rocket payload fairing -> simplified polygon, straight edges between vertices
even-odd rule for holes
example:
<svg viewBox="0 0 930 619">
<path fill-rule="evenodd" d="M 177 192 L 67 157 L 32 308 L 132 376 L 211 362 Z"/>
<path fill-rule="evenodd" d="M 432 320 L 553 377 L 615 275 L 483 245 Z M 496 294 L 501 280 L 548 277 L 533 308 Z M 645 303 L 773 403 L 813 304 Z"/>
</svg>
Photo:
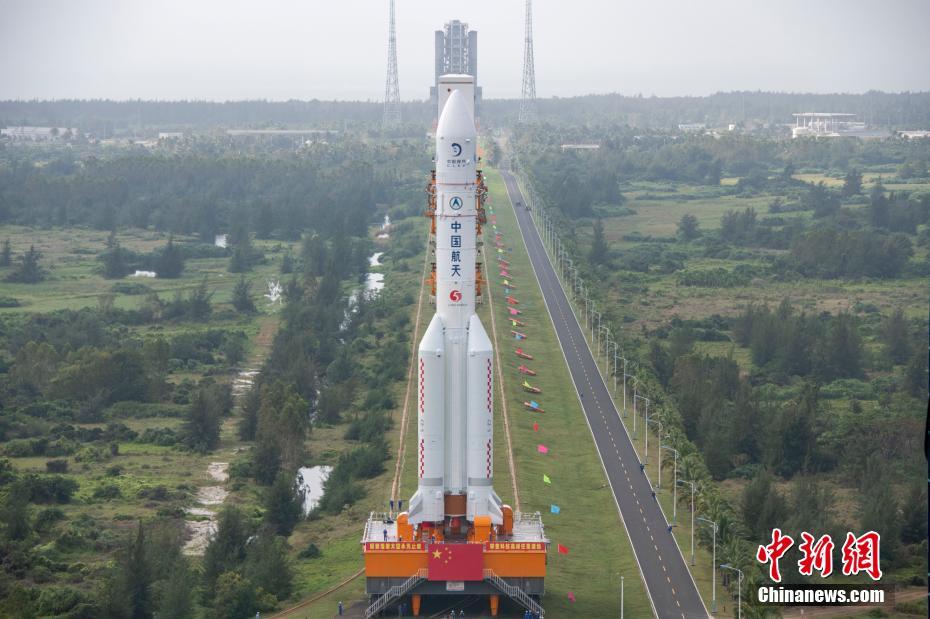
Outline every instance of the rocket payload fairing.
<svg viewBox="0 0 930 619">
<path fill-rule="evenodd" d="M 440 111 L 436 134 L 435 159 L 435 287 L 436 311 L 421 341 L 417 361 L 418 395 L 417 490 L 409 502 L 408 516 L 410 524 L 433 528 L 462 518 L 473 523 L 477 516 L 488 516 L 492 525 L 503 524 L 502 502 L 493 489 L 493 346 L 475 311 L 480 197 L 476 161 L 477 136 L 469 89 L 475 87 L 469 76 L 454 76 L 460 79 L 441 82 Z"/>
</svg>

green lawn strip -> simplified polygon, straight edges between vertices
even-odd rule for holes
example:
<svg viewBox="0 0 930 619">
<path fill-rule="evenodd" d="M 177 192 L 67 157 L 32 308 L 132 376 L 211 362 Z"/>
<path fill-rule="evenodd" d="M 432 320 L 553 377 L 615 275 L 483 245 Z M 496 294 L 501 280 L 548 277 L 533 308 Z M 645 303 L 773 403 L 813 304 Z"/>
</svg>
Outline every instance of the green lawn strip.
<svg viewBox="0 0 930 619">
<path fill-rule="evenodd" d="M 500 176 L 493 170 L 487 173 L 491 202 L 505 245 L 513 250 L 507 254 L 513 281 L 518 287 L 513 292 L 523 313 L 519 318 L 527 325 L 518 329 L 529 337 L 520 343 L 513 339 L 507 311 L 497 306 L 499 319 L 497 324 L 508 399 L 518 404 L 511 407 L 513 441 L 523 512 L 542 512 L 547 535 L 553 543 L 550 552 L 545 596 L 542 601 L 550 617 L 603 617 L 619 615 L 619 582 L 621 573 L 625 578 L 625 612 L 632 617 L 650 616 L 652 612 L 636 562 L 589 430 L 579 404 Z M 544 390 L 540 395 L 525 394 L 521 387 L 523 377 L 514 370 L 520 362 L 512 350 L 520 346 L 535 356 L 534 362 L 525 362 L 539 374 L 526 380 Z M 533 414 L 523 408 L 522 401 L 536 399 L 546 412 Z M 500 276 L 492 276 L 491 292 L 503 301 Z M 568 547 L 569 555 L 558 554 L 556 543 Z M 537 452 L 538 444 L 544 444 L 550 449 L 546 456 Z M 550 514 L 550 504 L 558 504 L 561 514 Z M 543 473 L 551 477 L 552 485 L 544 484 Z M 576 603 L 569 602 L 568 592 L 575 593 Z M 541 424 L 539 433 L 533 431 L 533 422 Z"/>
</svg>

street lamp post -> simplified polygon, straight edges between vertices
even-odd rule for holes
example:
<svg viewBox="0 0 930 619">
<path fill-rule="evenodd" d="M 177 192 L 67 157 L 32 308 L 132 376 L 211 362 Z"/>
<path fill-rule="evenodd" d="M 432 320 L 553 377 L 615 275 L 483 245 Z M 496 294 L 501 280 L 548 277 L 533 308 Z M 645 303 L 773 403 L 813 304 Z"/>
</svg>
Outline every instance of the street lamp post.
<svg viewBox="0 0 930 619">
<path fill-rule="evenodd" d="M 738 572 L 738 619 L 741 619 L 741 584 L 743 573 L 739 568 L 734 567 L 729 564 L 721 564 L 720 567 L 722 569 L 729 569 Z"/>
<path fill-rule="evenodd" d="M 644 419 L 645 419 L 644 426 L 644 462 L 648 464 L 648 451 L 649 421 L 649 401 L 646 397 L 646 405 Z"/>
<path fill-rule="evenodd" d="M 599 333 L 604 333 L 604 347 L 605 359 L 607 362 L 607 371 L 609 374 L 609 350 L 611 339 L 611 335 L 609 327 L 602 325 L 599 328 Z"/>
<path fill-rule="evenodd" d="M 679 454 L 679 451 L 667 445 L 663 445 L 659 448 L 673 452 L 674 458 L 673 479 L 676 483 L 673 483 L 673 523 L 677 523 L 677 462 Z M 661 461 L 660 463 L 660 472 L 661 470 Z"/>
<path fill-rule="evenodd" d="M 625 357 L 621 357 L 623 364 L 623 415 L 625 419 L 628 415 L 627 410 L 627 379 L 631 377 L 631 375 L 627 373 L 627 365 L 628 361 Z"/>
<path fill-rule="evenodd" d="M 691 565 L 695 566 L 694 543 L 694 502 L 695 486 L 694 482 L 685 480 L 677 480 L 676 483 L 689 484 L 691 487 Z"/>
<path fill-rule="evenodd" d="M 662 433 L 662 429 L 663 425 L 661 421 L 653 419 L 648 419 L 647 416 L 646 425 L 646 445 L 645 450 L 648 459 L 648 446 L 649 422 L 659 426 L 659 431 L 658 438 L 661 445 Z M 661 488 L 661 451 L 657 448 L 659 460 L 658 487 Z M 648 411 L 648 403 L 647 405 L 647 413 Z"/>
<path fill-rule="evenodd" d="M 634 385 L 633 408 L 634 418 L 633 429 L 634 439 L 638 438 L 637 437 L 637 429 L 636 422 L 637 414 L 636 403 L 637 399 L 646 401 L 647 411 L 649 399 L 637 393 L 638 380 L 634 378 Z"/>
<path fill-rule="evenodd" d="M 619 350 L 617 342 L 614 342 L 614 349 L 613 360 L 614 364 L 613 375 L 613 393 L 616 397 L 617 387 L 618 366 L 619 354 Z"/>
<path fill-rule="evenodd" d="M 620 600 L 620 619 L 624 619 L 624 578 L 621 574 Z"/>
<path fill-rule="evenodd" d="M 713 529 L 712 558 L 712 604 L 711 613 L 716 614 L 716 537 L 716 533 L 718 529 L 717 523 L 715 521 L 701 517 L 697 517 L 698 520 L 706 523 L 712 525 Z"/>
</svg>

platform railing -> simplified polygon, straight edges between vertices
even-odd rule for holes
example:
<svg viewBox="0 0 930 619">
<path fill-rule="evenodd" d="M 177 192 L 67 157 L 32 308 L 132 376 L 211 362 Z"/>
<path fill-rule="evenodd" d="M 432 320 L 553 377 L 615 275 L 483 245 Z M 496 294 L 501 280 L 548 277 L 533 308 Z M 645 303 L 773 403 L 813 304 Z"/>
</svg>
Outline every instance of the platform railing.
<svg viewBox="0 0 930 619">
<path fill-rule="evenodd" d="M 419 570 L 413 575 L 401 584 L 393 586 L 366 609 L 366 618 L 370 619 L 376 615 L 390 604 L 404 595 L 427 578 L 428 570 L 424 568 Z"/>
<path fill-rule="evenodd" d="M 519 587 L 510 584 L 489 569 L 483 570 L 485 580 L 491 583 L 497 589 L 530 611 L 537 614 L 542 619 L 546 616 L 543 607 L 536 602 L 532 597 L 527 594 Z"/>
</svg>

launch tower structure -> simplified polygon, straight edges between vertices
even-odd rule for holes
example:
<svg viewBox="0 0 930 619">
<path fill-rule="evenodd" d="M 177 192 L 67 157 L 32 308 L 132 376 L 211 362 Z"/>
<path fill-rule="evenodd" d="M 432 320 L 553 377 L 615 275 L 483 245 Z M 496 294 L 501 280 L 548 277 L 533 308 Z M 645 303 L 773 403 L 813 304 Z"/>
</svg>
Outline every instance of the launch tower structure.
<svg viewBox="0 0 930 619">
<path fill-rule="evenodd" d="M 427 189 L 427 207 L 434 258 L 429 290 L 437 308 L 420 342 L 416 363 L 417 395 L 416 489 L 405 512 L 370 515 L 362 541 L 366 573 L 366 587 L 371 599 L 368 617 L 410 598 L 413 614 L 418 616 L 423 595 L 488 595 L 491 615 L 497 615 L 501 595 L 508 596 L 525 609 L 541 612 L 537 600 L 544 592 L 548 543 L 539 514 L 518 514 L 502 501 L 493 488 L 494 348 L 475 310 L 483 292 L 482 264 L 478 261 L 487 192 L 483 173 L 477 166 L 479 158 L 474 112 L 474 77 L 467 74 L 441 75 L 437 91 L 438 123 L 435 138 L 435 165 Z"/>
<path fill-rule="evenodd" d="M 435 45 L 434 84 L 430 88 L 430 98 L 433 105 L 437 105 L 441 95 L 440 80 L 444 75 L 465 74 L 472 76 L 474 85 L 472 89 L 472 93 L 475 119 L 478 120 L 478 110 L 482 96 L 482 88 L 477 85 L 478 73 L 478 31 L 469 29 L 468 24 L 459 20 L 451 20 L 445 24 L 443 29 L 435 31 Z M 438 105 L 436 120 L 443 107 Z"/>
<path fill-rule="evenodd" d="M 390 0 L 389 15 L 388 55 L 383 121 L 383 127 L 390 127 L 398 125 L 401 121 L 401 114 L 396 45 L 395 8 L 395 0 Z"/>
<path fill-rule="evenodd" d="M 521 100 L 519 115 L 520 122 L 531 122 L 535 119 L 536 107 L 536 98 L 535 75 L 533 43 L 532 12 L 532 0 L 525 0 L 525 21 L 524 54 Z"/>
</svg>

